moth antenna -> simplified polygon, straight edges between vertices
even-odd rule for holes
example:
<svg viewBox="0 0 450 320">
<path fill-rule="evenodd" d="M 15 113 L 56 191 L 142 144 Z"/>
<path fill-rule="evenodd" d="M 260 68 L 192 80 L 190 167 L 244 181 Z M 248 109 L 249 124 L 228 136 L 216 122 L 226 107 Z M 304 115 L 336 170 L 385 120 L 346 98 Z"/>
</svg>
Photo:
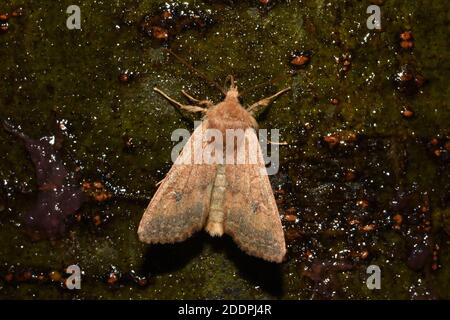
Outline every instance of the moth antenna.
<svg viewBox="0 0 450 320">
<path fill-rule="evenodd" d="M 184 59 L 176 54 L 171 50 L 172 49 L 167 48 L 162 49 L 165 50 L 175 57 L 177 60 L 183 64 L 200 77 L 216 88 L 224 95 L 226 95 L 226 93 L 224 89 L 214 81 L 210 79 L 210 78 L 200 71 L 194 67 L 188 62 Z"/>
<path fill-rule="evenodd" d="M 248 92 L 252 91 L 257 88 L 266 86 L 269 84 L 274 84 L 278 82 L 283 79 L 288 78 L 286 77 L 287 76 L 281 75 L 269 80 L 255 85 L 242 91 L 239 95 L 241 97 L 248 93 Z"/>
<path fill-rule="evenodd" d="M 237 88 L 233 75 L 228 75 L 225 81 L 225 88 L 229 87 L 229 90 L 236 90 Z M 228 87 L 227 84 L 229 81 L 230 85 Z"/>
</svg>

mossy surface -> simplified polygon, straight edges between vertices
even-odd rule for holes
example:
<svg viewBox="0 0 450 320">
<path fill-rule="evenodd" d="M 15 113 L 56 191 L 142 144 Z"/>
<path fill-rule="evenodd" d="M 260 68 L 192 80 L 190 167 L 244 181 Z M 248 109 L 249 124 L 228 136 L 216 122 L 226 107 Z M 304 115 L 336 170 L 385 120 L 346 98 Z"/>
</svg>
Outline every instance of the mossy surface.
<svg viewBox="0 0 450 320">
<path fill-rule="evenodd" d="M 85 299 L 224 299 L 306 299 L 313 298 L 356 299 L 449 299 L 450 263 L 450 146 L 448 2 L 440 0 L 416 1 L 387 0 L 383 1 L 270 1 L 267 7 L 256 1 L 184 1 L 186 8 L 207 18 L 205 26 L 174 27 L 167 42 L 153 40 L 140 29 L 143 18 L 160 15 L 164 1 L 119 0 L 115 1 L 79 0 L 82 30 L 66 29 L 67 8 L 74 1 L 5 1 L 0 6 L 0 13 L 23 7 L 23 16 L 8 18 L 8 30 L 0 34 L 0 118 L 19 126 L 31 137 L 37 138 L 54 133 L 55 119 L 66 120 L 67 131 L 62 152 L 68 170 L 79 170 L 84 181 L 100 181 L 113 196 L 100 204 L 91 199 L 79 210 L 81 221 L 72 223 L 64 239 L 32 242 L 22 231 L 23 218 L 36 199 L 37 189 L 34 168 L 22 144 L 5 131 L 0 130 L 0 298 Z M 181 244 L 149 246 L 139 242 L 136 232 L 142 213 L 171 164 L 172 130 L 193 126 L 152 90 L 156 85 L 181 102 L 181 88 L 195 96 L 220 101 L 221 93 L 166 52 L 167 46 L 220 85 L 229 73 L 236 77 L 240 90 L 246 90 L 241 100 L 246 105 L 291 85 L 292 91 L 276 101 L 259 119 L 260 128 L 279 128 L 286 146 L 280 146 L 280 172 L 271 179 L 285 229 L 288 246 L 287 261 L 279 266 L 243 254 L 229 237 L 214 240 L 202 232 Z M 78 264 L 83 271 L 82 290 L 64 290 L 58 282 L 21 281 L 20 275 L 29 270 L 34 274 L 64 271 L 69 264 Z M 426 243 L 431 251 L 425 265 L 416 272 L 408 266 L 415 244 Z M 381 3 L 382 31 L 366 29 L 367 8 L 373 2 Z M 382 290 L 368 290 L 366 267 L 377 264 L 382 269 Z M 405 65 L 427 81 L 419 84 L 395 81 Z M 291 53 L 309 50 L 313 56 L 303 68 L 290 65 Z M 414 47 L 404 50 L 400 45 L 400 33 L 412 30 Z M 112 270 L 116 270 L 120 280 L 111 285 L 107 280 Z M 129 273 L 146 277 L 146 285 L 135 283 Z M 285 219 L 286 214 L 296 214 L 295 223 Z M 405 117 L 404 106 L 413 111 L 413 117 Z M 333 146 L 326 136 L 334 136 L 339 142 Z M 119 81 L 120 74 L 130 75 L 128 81 Z M 401 215 L 401 224 L 392 218 Z M 125 145 L 132 138 L 132 147 Z M 320 264 L 320 271 L 311 271 Z"/>
</svg>

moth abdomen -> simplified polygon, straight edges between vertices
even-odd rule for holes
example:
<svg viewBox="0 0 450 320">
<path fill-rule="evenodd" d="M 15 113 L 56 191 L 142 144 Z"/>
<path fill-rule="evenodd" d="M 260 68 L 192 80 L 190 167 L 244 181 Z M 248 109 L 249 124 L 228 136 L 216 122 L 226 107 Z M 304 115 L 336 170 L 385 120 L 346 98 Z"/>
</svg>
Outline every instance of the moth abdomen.
<svg viewBox="0 0 450 320">
<path fill-rule="evenodd" d="M 217 167 L 217 171 L 212 191 L 211 193 L 210 210 L 207 223 L 205 230 L 212 236 L 222 236 L 224 231 L 223 232 L 224 215 L 225 217 L 224 208 L 224 204 L 226 189 L 226 185 L 225 166 L 219 164 Z"/>
</svg>

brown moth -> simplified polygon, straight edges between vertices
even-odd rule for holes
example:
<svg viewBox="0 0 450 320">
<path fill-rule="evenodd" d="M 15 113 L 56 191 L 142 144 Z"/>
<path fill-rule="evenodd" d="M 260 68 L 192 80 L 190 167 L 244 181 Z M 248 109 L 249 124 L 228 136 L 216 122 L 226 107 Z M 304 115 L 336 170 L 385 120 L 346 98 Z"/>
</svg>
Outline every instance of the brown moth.
<svg viewBox="0 0 450 320">
<path fill-rule="evenodd" d="M 255 131 L 246 129 L 258 129 L 254 115 L 266 107 L 277 97 L 290 89 L 285 89 L 246 108 L 241 105 L 238 99 L 239 94 L 232 77 L 230 77 L 231 83 L 224 101 L 215 105 L 209 100 L 199 101 L 183 91 L 182 92 L 194 105 L 184 105 L 176 101 L 157 88 L 155 90 L 180 110 L 203 115 L 202 123 L 196 128 L 150 202 L 142 217 L 138 230 L 139 239 L 146 243 L 169 243 L 180 242 L 188 238 L 195 232 L 204 229 L 212 236 L 230 235 L 240 248 L 248 254 L 273 262 L 282 262 L 286 252 L 284 235 L 278 210 L 267 174 L 261 149 Z M 229 129 L 245 130 L 244 146 L 253 146 L 256 154 L 256 162 L 239 164 L 219 163 L 193 163 L 188 161 L 195 154 L 203 151 L 215 142 L 211 139 L 205 139 L 204 134 L 206 129 L 216 129 L 223 133 Z M 233 146 L 233 152 L 240 152 L 242 146 Z"/>
</svg>

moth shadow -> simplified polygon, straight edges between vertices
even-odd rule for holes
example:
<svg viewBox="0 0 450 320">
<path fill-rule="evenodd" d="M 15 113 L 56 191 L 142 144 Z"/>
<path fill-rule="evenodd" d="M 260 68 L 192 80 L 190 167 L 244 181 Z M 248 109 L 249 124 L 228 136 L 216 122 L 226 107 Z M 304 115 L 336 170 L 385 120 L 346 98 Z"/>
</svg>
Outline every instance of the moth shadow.
<svg viewBox="0 0 450 320">
<path fill-rule="evenodd" d="M 182 242 L 171 244 L 153 244 L 146 249 L 144 257 L 143 270 L 145 273 L 154 274 L 161 274 L 173 272 L 181 269 L 193 259 L 201 253 L 204 243 L 204 239 L 199 233 Z"/>
<path fill-rule="evenodd" d="M 223 251 L 227 256 L 235 265 L 240 272 L 240 276 L 255 286 L 259 286 L 263 290 L 269 294 L 277 298 L 282 298 L 284 289 L 283 286 L 283 277 L 281 264 L 268 262 L 259 258 L 253 257 L 243 252 L 229 236 L 224 236 L 220 238 L 211 238 L 211 242 L 215 251 Z"/>
<path fill-rule="evenodd" d="M 213 238 L 203 232 L 199 232 L 183 242 L 172 244 L 153 244 L 146 249 L 142 268 L 144 273 L 153 275 L 170 273 L 178 271 L 188 264 L 191 260 L 201 255 L 205 244 L 209 243 L 217 254 L 225 254 L 228 259 L 235 265 L 237 270 L 239 270 L 240 276 L 254 286 L 258 286 L 267 293 L 277 298 L 281 298 L 283 295 L 282 269 L 280 264 L 272 263 L 248 255 L 242 251 L 238 247 L 229 236 L 225 236 L 218 238 Z"/>
</svg>

